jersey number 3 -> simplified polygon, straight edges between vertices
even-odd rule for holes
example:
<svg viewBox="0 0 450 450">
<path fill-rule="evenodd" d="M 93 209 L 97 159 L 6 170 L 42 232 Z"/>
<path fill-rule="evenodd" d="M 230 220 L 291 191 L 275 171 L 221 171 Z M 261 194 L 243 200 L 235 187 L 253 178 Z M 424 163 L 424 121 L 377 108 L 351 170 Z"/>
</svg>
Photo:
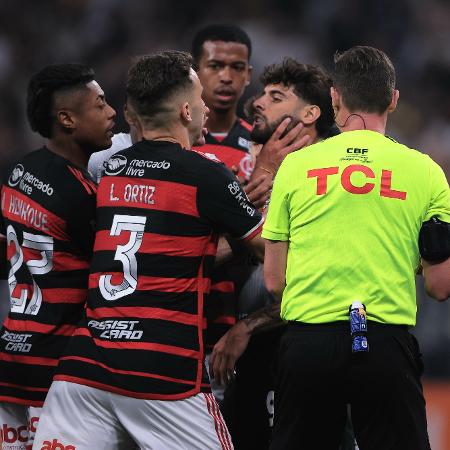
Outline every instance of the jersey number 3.
<svg viewBox="0 0 450 450">
<path fill-rule="evenodd" d="M 110 233 L 110 236 L 119 236 L 124 231 L 130 231 L 130 236 L 128 242 L 124 245 L 118 245 L 115 253 L 114 260 L 121 262 L 123 267 L 123 281 L 117 285 L 112 283 L 112 274 L 102 275 L 99 280 L 99 288 L 102 295 L 107 301 L 113 301 L 123 297 L 132 293 L 136 290 L 138 281 L 136 255 L 142 243 L 146 221 L 146 217 L 142 216 L 119 215 L 115 215 L 113 221 Z"/>
</svg>

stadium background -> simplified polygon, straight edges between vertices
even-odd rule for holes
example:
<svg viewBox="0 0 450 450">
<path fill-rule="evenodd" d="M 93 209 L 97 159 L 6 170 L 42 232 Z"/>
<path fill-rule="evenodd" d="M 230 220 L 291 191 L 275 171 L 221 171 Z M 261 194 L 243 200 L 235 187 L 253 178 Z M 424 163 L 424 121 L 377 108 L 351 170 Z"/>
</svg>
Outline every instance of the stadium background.
<svg viewBox="0 0 450 450">
<path fill-rule="evenodd" d="M 26 83 L 31 74 L 47 64 L 55 62 L 83 61 L 93 66 L 110 103 L 118 112 L 117 131 L 126 131 L 120 111 L 125 98 L 124 81 L 131 56 L 171 48 L 188 50 L 195 29 L 209 23 L 234 23 L 243 27 L 250 35 L 254 48 L 251 60 L 254 68 L 254 79 L 245 96 L 256 93 L 259 87 L 258 76 L 265 65 L 279 60 L 284 56 L 293 56 L 302 61 L 319 64 L 326 68 L 331 67 L 334 52 L 359 44 L 376 46 L 387 52 L 396 66 L 400 93 L 399 109 L 391 116 L 388 134 L 409 146 L 430 154 L 444 169 L 450 179 L 450 17 L 450 2 L 446 0 L 380 0 L 363 2 L 359 0 L 244 0 L 197 0 L 189 3 L 173 0 L 53 0 L 0 0 L 0 176 L 17 159 L 26 152 L 39 147 L 43 141 L 30 131 L 24 113 Z M 425 386 L 427 395 L 430 432 L 433 450 L 450 450 L 450 302 L 439 304 L 426 298 L 419 279 L 418 287 L 419 301 L 418 324 L 415 331 L 422 346 L 426 368 Z M 5 311 L 8 304 L 4 287 L 0 308 Z"/>
</svg>

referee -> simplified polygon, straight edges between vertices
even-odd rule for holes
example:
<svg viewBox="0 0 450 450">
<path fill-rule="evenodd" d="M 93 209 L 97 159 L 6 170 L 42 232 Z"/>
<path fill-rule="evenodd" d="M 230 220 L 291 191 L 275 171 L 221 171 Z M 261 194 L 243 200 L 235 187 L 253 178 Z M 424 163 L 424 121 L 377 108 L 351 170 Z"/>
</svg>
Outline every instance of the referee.
<svg viewBox="0 0 450 450">
<path fill-rule="evenodd" d="M 427 156 L 398 143 L 384 135 L 388 114 L 395 109 L 399 95 L 395 87 L 395 70 L 390 60 L 382 51 L 369 47 L 355 47 L 335 57 L 334 86 L 331 90 L 333 106 L 341 134 L 287 156 L 277 173 L 263 235 L 266 239 L 265 278 L 267 287 L 281 303 L 281 318 L 289 322 L 279 348 L 279 368 L 275 393 L 275 423 L 271 449 L 337 449 L 345 416 L 345 404 L 350 402 L 356 438 L 361 450 L 407 449 L 412 450 L 430 449 L 421 379 L 423 368 L 418 343 L 408 330 L 416 321 L 415 275 L 422 261 L 427 289 L 437 300 L 445 300 L 450 295 L 450 197 L 448 183 L 441 168 Z M 216 349 L 215 362 L 216 375 L 234 363 L 248 336 L 261 325 L 276 320 L 276 307 L 271 307 L 243 320 L 229 332 L 226 348 Z M 353 351 L 349 323 L 349 307 L 354 301 L 365 305 L 368 320 L 365 351 Z"/>
</svg>

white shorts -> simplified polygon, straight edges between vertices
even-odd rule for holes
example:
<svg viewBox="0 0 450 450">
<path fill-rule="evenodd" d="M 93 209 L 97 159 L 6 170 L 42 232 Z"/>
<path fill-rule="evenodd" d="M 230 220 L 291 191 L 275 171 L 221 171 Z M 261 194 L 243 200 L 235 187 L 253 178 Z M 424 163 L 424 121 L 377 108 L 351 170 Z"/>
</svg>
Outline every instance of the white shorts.
<svg viewBox="0 0 450 450">
<path fill-rule="evenodd" d="M 186 399 L 172 401 L 136 399 L 78 384 L 61 381 L 54 381 L 47 396 L 34 442 L 33 450 L 133 450 L 138 448 L 144 450 L 233 450 L 231 439 L 213 395 L 201 393 Z"/>
<path fill-rule="evenodd" d="M 31 450 L 37 425 L 42 408 L 2 402 L 0 404 L 0 450 Z"/>
</svg>

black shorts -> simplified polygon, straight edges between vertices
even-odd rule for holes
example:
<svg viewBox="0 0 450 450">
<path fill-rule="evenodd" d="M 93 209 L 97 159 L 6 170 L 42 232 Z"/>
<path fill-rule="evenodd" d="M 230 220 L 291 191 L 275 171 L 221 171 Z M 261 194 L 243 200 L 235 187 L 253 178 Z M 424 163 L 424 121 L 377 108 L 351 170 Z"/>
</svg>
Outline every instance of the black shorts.
<svg viewBox="0 0 450 450">
<path fill-rule="evenodd" d="M 384 325 L 368 322 L 369 353 L 352 354 L 348 322 L 317 325 L 289 323 L 280 343 L 278 359 L 278 373 L 275 391 L 275 418 L 271 450 L 338 450 L 346 417 L 346 404 L 350 403 L 354 430 L 360 450 L 430 450 L 427 429 L 424 399 L 420 379 L 423 367 L 417 342 L 405 327 Z"/>
<path fill-rule="evenodd" d="M 274 405 L 273 401 L 277 358 L 279 343 L 284 327 L 273 330 L 263 332 L 252 337 L 246 350 L 237 363 L 236 368 L 237 373 L 235 381 L 226 391 L 222 407 L 223 415 L 231 433 L 234 445 L 236 450 L 264 450 L 269 448 L 274 418 Z"/>
</svg>

